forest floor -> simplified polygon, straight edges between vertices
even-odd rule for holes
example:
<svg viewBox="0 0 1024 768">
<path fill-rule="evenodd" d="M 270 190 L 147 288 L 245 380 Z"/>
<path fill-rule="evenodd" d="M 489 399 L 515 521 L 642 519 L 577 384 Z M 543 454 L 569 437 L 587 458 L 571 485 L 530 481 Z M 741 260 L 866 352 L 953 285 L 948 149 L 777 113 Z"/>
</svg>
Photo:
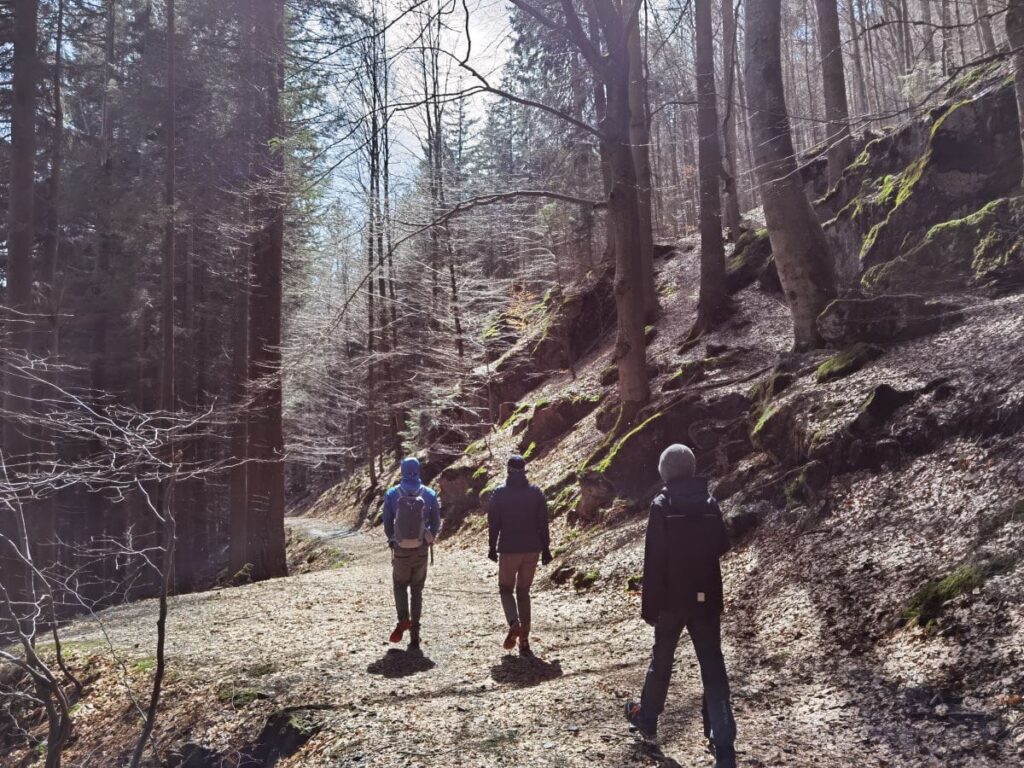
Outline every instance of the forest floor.
<svg viewBox="0 0 1024 768">
<path fill-rule="evenodd" d="M 425 596 L 422 657 L 386 643 L 394 618 L 389 559 L 381 532 L 361 517 L 348 485 L 327 492 L 302 518 L 288 518 L 290 578 L 173 598 L 168 629 L 168 679 L 157 731 L 165 768 L 277 765 L 281 768 L 572 766 L 709 766 L 701 732 L 699 670 L 684 635 L 657 750 L 631 736 L 622 717 L 622 702 L 640 691 L 653 633 L 639 618 L 638 595 L 626 588 L 642 565 L 644 515 L 612 512 L 597 525 L 570 524 L 565 513 L 551 520 L 556 566 L 593 578 L 581 592 L 541 569 L 535 586 L 533 647 L 540 659 L 531 662 L 501 650 L 504 629 L 493 564 L 486 559 L 485 517 L 474 510 L 437 549 Z M 824 511 L 776 508 L 723 561 L 727 602 L 722 629 L 738 725 L 740 765 L 770 767 L 1002 768 L 1024 764 L 1024 444 L 1019 433 L 982 439 L 953 434 L 925 454 L 834 478 Z M 863 371 L 823 386 L 804 375 L 782 398 L 804 397 L 843 423 L 880 381 L 911 389 L 946 376 L 967 399 L 995 391 L 1000 407 L 1018 403 L 1024 392 L 1024 294 L 975 301 L 961 324 L 933 336 L 902 343 Z M 64 765 L 97 768 L 120 765 L 139 729 L 139 713 L 153 669 L 156 605 L 147 601 L 108 610 L 68 628 L 66 650 L 86 689 L 74 709 L 75 735 Z M 734 367 L 710 376 L 718 392 L 748 390 L 747 375 L 772 365 L 788 344 L 789 321 L 779 299 L 752 288 L 742 294 L 735 319 L 713 338 L 744 352 Z M 651 350 L 664 380 L 685 359 L 677 350 L 695 299 L 697 253 L 667 263 L 660 283 L 668 309 Z M 908 623 L 904 610 L 922 584 L 978 559 L 1002 564 L 980 585 L 946 602 L 936 624 L 926 630 Z M 543 487 L 557 482 L 603 439 L 591 415 L 531 462 L 530 477 Z M 581 360 L 575 376 L 557 375 L 529 396 L 597 392 L 611 349 L 606 343 Z M 501 428 L 485 440 L 492 478 L 518 441 Z M 32 764 L 15 754 L 3 766 Z"/>
<path fill-rule="evenodd" d="M 170 674 L 158 736 L 162 745 L 195 743 L 217 756 L 259 749 L 260 732 L 275 713 L 300 713 L 308 725 L 305 744 L 277 766 L 329 766 L 698 766 L 711 764 L 702 746 L 699 679 L 694 657 L 684 636 L 658 749 L 644 744 L 629 733 L 620 708 L 641 685 L 653 632 L 639 620 L 637 597 L 620 589 L 585 594 L 557 587 L 540 573 L 534 604 L 534 661 L 501 650 L 504 629 L 496 590 L 496 567 L 482 556 L 481 547 L 439 546 L 426 588 L 422 656 L 386 642 L 394 619 L 388 552 L 379 536 L 334 529 L 322 522 L 294 521 L 292 535 L 342 555 L 340 567 L 257 584 L 176 598 L 171 607 L 168 651 Z M 783 589 L 774 602 L 790 606 L 772 619 L 755 615 L 756 599 L 733 601 L 725 620 L 725 652 L 733 682 L 741 764 L 751 766 L 1006 766 L 1005 753 L 976 744 L 965 754 L 963 739 L 978 727 L 971 719 L 929 730 L 926 713 L 915 722 L 900 717 L 863 660 L 841 656 L 825 664 L 815 648 L 818 614 Z M 93 669 L 76 716 L 76 737 L 66 765 L 111 766 L 137 724 L 124 685 L 151 668 L 156 606 L 148 601 L 104 612 L 101 624 L 86 622 L 67 636 L 75 663 Z M 729 559 L 730 585 L 756 568 L 755 555 L 747 549 Z M 618 536 L 630 557 L 639 554 L 636 524 Z M 184 765 L 205 767 L 196 754 Z M 81 755 L 77 745 L 99 748 Z M 112 666 L 111 646 L 121 663 Z"/>
</svg>

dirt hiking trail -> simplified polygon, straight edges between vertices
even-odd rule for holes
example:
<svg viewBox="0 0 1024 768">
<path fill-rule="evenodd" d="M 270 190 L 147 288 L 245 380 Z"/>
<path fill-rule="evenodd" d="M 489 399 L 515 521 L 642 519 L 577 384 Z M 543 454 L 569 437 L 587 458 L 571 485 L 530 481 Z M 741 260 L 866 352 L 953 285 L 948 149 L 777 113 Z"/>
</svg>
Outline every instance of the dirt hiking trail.
<svg viewBox="0 0 1024 768">
<path fill-rule="evenodd" d="M 530 661 L 501 650 L 504 629 L 496 585 L 496 566 L 484 558 L 481 550 L 438 546 L 425 591 L 422 656 L 385 642 L 394 622 L 389 554 L 380 537 L 336 529 L 322 521 L 291 521 L 292 530 L 329 541 L 344 554 L 341 567 L 253 585 L 176 598 L 172 607 L 169 631 L 170 678 L 159 736 L 164 743 L 203 745 L 203 754 L 236 755 L 281 711 L 316 716 L 297 750 L 270 762 L 279 766 L 440 767 L 453 766 L 706 766 L 712 763 L 702 744 L 698 669 L 686 636 L 681 642 L 668 708 L 660 724 L 659 747 L 644 745 L 629 733 L 621 715 L 622 700 L 639 692 L 653 633 L 638 617 L 638 597 L 616 589 L 589 596 L 551 585 L 543 568 L 535 591 L 533 647 L 539 658 Z M 740 763 L 746 766 L 815 766 L 996 765 L 979 754 L 977 761 L 940 759 L 942 744 L 912 760 L 880 721 L 871 723 L 853 691 L 840 689 L 809 669 L 776 677 L 778 666 L 736 646 L 737 628 L 748 620 L 740 611 L 727 613 L 724 632 L 739 731 Z M 144 602 L 102 613 L 103 629 L 90 622 L 68 636 L 71 649 L 113 645 L 126 668 L 146 662 L 138 657 L 153 645 L 138 629 L 154 626 L 155 604 Z M 104 721 L 95 695 L 76 721 L 82 743 L 95 744 Z M 196 753 L 178 765 L 205 766 Z M 726 568 L 744 567 L 742 552 Z M 94 752 L 91 765 L 105 764 Z"/>
</svg>

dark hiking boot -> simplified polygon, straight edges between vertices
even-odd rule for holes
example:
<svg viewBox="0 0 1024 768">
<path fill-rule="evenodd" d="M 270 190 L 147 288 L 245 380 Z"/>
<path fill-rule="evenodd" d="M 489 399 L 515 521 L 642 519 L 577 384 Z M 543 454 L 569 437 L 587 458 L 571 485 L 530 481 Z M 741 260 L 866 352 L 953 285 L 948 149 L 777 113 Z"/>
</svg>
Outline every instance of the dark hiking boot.
<svg viewBox="0 0 1024 768">
<path fill-rule="evenodd" d="M 532 659 L 536 658 L 530 647 L 528 643 L 520 642 L 518 652 L 520 657 L 528 659 Z"/>
<path fill-rule="evenodd" d="M 519 623 L 511 625 L 504 641 L 503 646 L 505 650 L 513 650 L 516 646 L 521 631 Z"/>
<path fill-rule="evenodd" d="M 410 640 L 407 649 L 407 653 L 418 654 L 422 653 L 420 641 L 417 637 Z"/>
<path fill-rule="evenodd" d="M 716 759 L 715 764 L 715 768 L 736 768 L 736 762 L 735 751 L 732 746 L 724 747 L 714 749 Z"/>
<path fill-rule="evenodd" d="M 406 631 L 412 627 L 411 621 L 405 621 L 400 621 L 396 624 L 395 628 L 391 634 L 389 639 L 391 643 L 397 643 L 401 642 Z"/>
<path fill-rule="evenodd" d="M 412 652 L 420 652 L 420 644 L 421 642 L 419 626 L 415 624 L 411 627 L 410 636 L 410 640 L 408 650 Z"/>
<path fill-rule="evenodd" d="M 652 740 L 656 739 L 657 729 L 656 724 L 651 724 L 641 715 L 641 706 L 638 702 L 628 701 L 625 705 L 625 716 L 627 720 L 643 739 Z"/>
</svg>

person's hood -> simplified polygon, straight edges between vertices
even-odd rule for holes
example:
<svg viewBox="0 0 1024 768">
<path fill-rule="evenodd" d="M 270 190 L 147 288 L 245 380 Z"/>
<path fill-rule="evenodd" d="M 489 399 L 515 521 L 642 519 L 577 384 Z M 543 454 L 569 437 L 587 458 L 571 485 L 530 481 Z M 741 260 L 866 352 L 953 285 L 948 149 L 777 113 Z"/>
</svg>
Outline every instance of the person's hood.
<svg viewBox="0 0 1024 768">
<path fill-rule="evenodd" d="M 509 468 L 507 474 L 506 485 L 509 487 L 525 487 L 529 485 L 528 479 L 525 471 L 511 468 Z"/>
<path fill-rule="evenodd" d="M 401 478 L 400 485 L 402 489 L 411 492 L 418 491 L 422 485 L 420 477 L 420 461 L 414 457 L 408 457 L 401 462 Z"/>
<path fill-rule="evenodd" d="M 701 477 L 688 477 L 673 480 L 665 484 L 665 488 L 668 494 L 672 499 L 681 500 L 685 499 L 706 500 L 709 496 L 708 479 Z"/>
</svg>

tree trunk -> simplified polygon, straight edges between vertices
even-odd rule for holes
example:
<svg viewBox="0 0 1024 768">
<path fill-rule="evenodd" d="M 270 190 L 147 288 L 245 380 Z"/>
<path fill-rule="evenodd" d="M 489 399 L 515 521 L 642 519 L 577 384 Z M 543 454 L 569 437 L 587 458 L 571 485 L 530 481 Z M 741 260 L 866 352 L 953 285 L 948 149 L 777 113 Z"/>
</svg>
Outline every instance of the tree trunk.
<svg viewBox="0 0 1024 768">
<path fill-rule="evenodd" d="M 623 45 L 618 56 L 611 55 L 607 71 L 607 114 L 601 130 L 608 144 L 612 176 L 612 186 L 608 203 L 608 212 L 616 264 L 615 291 L 618 331 L 615 357 L 619 373 L 619 391 L 621 406 L 620 423 L 623 427 L 631 423 L 639 410 L 649 398 L 645 335 L 645 309 L 642 290 L 643 266 L 636 249 L 640 236 L 640 218 L 637 200 L 635 167 L 630 144 L 629 107 L 629 56 Z"/>
<path fill-rule="evenodd" d="M 1013 52 L 1013 61 L 1015 81 L 1015 92 L 1019 118 L 1020 133 L 1023 147 L 1024 145 L 1024 0 L 1009 0 L 1005 20 L 1005 25 L 1008 41 Z"/>
<path fill-rule="evenodd" d="M 34 187 L 36 92 L 38 73 L 37 48 L 37 2 L 33 0 L 15 0 L 13 8 L 13 43 L 10 170 L 6 285 L 5 302 L 8 308 L 7 351 L 18 357 L 29 355 L 33 346 L 33 291 L 32 256 L 34 241 Z M 30 409 L 31 384 L 16 369 L 13 359 L 5 377 L 4 408 L 9 416 L 4 419 L 2 452 L 7 471 L 15 476 L 30 469 L 32 445 L 29 436 L 29 424 L 19 422 L 18 416 L 27 415 Z M 4 584 L 15 601 L 29 598 L 30 574 L 20 559 L 8 556 L 8 544 L 2 544 L 3 553 L 0 557 L 0 573 L 4 573 Z M 18 504 L 13 508 L 3 507 L 0 513 L 0 534 L 13 542 L 20 542 L 17 515 L 22 514 Z"/>
<path fill-rule="evenodd" d="M 254 37 L 256 56 L 254 79 L 259 88 L 255 142 L 257 179 L 254 197 L 255 239 L 253 248 L 249 319 L 249 379 L 254 385 L 249 427 L 249 470 L 247 476 L 248 508 L 248 562 L 252 567 L 252 580 L 259 580 L 287 575 L 284 541 L 284 444 L 282 426 L 282 392 L 281 349 L 283 236 L 284 232 L 283 165 L 282 149 L 278 141 L 282 133 L 280 98 L 283 81 L 284 47 L 284 17 L 283 0 L 254 0 Z"/>
<path fill-rule="evenodd" d="M 922 15 L 922 20 L 924 24 L 923 33 L 923 53 L 925 58 L 928 63 L 934 63 L 936 60 L 936 53 L 934 41 L 935 30 L 933 26 L 932 7 L 932 0 L 920 0 Z"/>
<path fill-rule="evenodd" d="M 242 195 L 241 213 L 243 236 L 236 254 L 235 277 L 236 281 L 232 322 L 232 351 L 229 395 L 232 408 L 230 432 L 229 508 L 229 576 L 236 577 L 244 570 L 248 561 L 248 493 L 247 489 L 248 459 L 249 331 L 250 271 L 254 241 L 252 229 L 251 190 Z M 253 30 L 253 9 L 250 0 L 238 4 L 237 21 L 239 28 L 240 63 L 238 78 L 246 80 L 255 65 Z M 241 94 L 242 150 L 247 182 L 251 183 L 253 176 L 253 127 L 256 119 L 252 88 L 243 87 Z"/>
<path fill-rule="evenodd" d="M 848 16 L 855 73 L 857 99 L 859 103 L 857 108 L 862 116 L 870 112 L 870 105 L 868 99 L 866 85 L 866 77 L 861 52 L 861 45 L 856 17 L 855 6 L 853 0 L 847 0 L 846 5 L 848 12 Z"/>
<path fill-rule="evenodd" d="M 701 243 L 700 286 L 697 322 L 694 331 L 700 333 L 712 328 L 723 318 L 726 309 L 725 258 L 721 216 L 720 179 L 722 164 L 719 142 L 714 60 L 714 33 L 712 19 L 711 0 L 695 0 L 695 14 L 698 147 L 700 202 L 699 215 Z"/>
<path fill-rule="evenodd" d="M 796 166 L 782 77 L 780 32 L 781 0 L 763 0 L 746 4 L 746 75 L 749 91 L 755 162 L 762 191 L 766 221 L 781 282 L 793 316 L 795 349 L 806 349 L 820 345 L 821 339 L 816 326 L 816 318 L 835 295 L 834 274 L 822 228 L 802 188 Z"/>
<path fill-rule="evenodd" d="M 56 286 L 60 243 L 60 209 L 62 194 L 64 137 L 63 82 L 65 9 L 64 0 L 57 0 L 54 41 L 54 61 L 52 71 L 53 121 L 53 133 L 51 145 L 45 230 L 42 239 L 37 281 L 40 287 L 38 302 L 40 322 L 36 330 L 37 354 L 42 359 L 55 363 L 59 350 L 59 298 Z M 56 523 L 56 493 L 38 502 L 36 514 L 39 520 L 38 531 L 39 540 L 44 546 L 36 556 L 43 568 L 60 561 Z M 46 447 L 47 461 L 57 461 L 60 437 L 49 430 L 42 437 Z M 54 367 L 44 374 L 51 385 L 59 382 L 58 368 Z M 38 387 L 40 401 L 54 394 L 44 387 Z"/>
<path fill-rule="evenodd" d="M 983 47 L 983 51 L 986 56 L 992 56 L 996 51 L 996 44 L 989 15 L 990 12 L 988 0 L 975 0 L 975 9 Z"/>
<path fill-rule="evenodd" d="M 852 150 L 845 75 L 842 54 L 842 43 L 839 25 L 837 0 L 815 0 L 818 19 L 818 37 L 822 66 L 822 77 L 828 133 L 826 143 L 828 147 L 828 175 L 830 188 L 838 182 L 851 158 Z"/>
<path fill-rule="evenodd" d="M 735 240 L 739 235 L 741 224 L 741 210 L 738 187 L 738 166 L 736 102 L 736 82 L 737 66 L 736 53 L 737 35 L 735 9 L 733 0 L 722 0 L 723 34 L 723 67 L 725 92 L 723 102 L 725 113 L 722 125 L 722 132 L 724 143 L 724 224 L 730 239 Z"/>
<path fill-rule="evenodd" d="M 653 242 L 652 187 L 650 151 L 650 130 L 647 105 L 647 80 L 644 68 L 643 44 L 638 23 L 634 23 L 629 39 L 630 79 L 629 89 L 630 137 L 637 181 L 637 204 L 639 219 L 639 240 L 637 244 L 642 272 L 641 283 L 646 319 L 650 323 L 659 315 L 659 304 L 655 284 L 653 260 L 654 249 Z"/>
</svg>

